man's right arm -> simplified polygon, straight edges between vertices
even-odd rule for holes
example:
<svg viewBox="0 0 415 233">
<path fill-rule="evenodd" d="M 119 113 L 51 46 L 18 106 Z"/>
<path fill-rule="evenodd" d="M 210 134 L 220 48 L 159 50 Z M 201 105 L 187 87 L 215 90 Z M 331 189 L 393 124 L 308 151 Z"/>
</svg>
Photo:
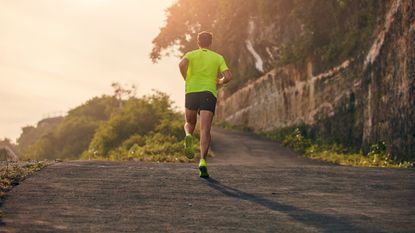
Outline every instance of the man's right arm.
<svg viewBox="0 0 415 233">
<path fill-rule="evenodd" d="M 220 85 L 226 84 L 227 83 L 232 80 L 232 74 L 230 70 L 228 69 L 229 70 L 225 70 L 222 74 L 222 78 L 218 79 L 218 82 L 216 82 Z"/>
<path fill-rule="evenodd" d="M 189 62 L 187 58 L 183 58 L 179 64 L 179 66 L 180 72 L 184 80 L 186 80 L 187 71 L 188 67 L 188 64 Z"/>
</svg>

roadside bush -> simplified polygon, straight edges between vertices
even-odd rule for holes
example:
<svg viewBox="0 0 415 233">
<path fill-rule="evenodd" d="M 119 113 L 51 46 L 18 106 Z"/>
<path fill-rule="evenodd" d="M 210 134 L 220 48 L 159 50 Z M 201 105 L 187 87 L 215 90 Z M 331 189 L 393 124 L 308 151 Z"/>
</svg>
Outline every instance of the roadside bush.
<svg viewBox="0 0 415 233">
<path fill-rule="evenodd" d="M 414 163 L 410 161 L 395 161 L 387 151 L 387 146 L 385 142 L 381 141 L 378 143 L 371 146 L 370 152 L 366 155 L 361 152 L 357 153 L 353 153 L 351 149 L 347 148 L 342 145 L 334 143 L 327 143 L 320 139 L 314 139 L 312 133 L 311 127 L 304 125 L 300 125 L 297 127 L 292 127 L 282 128 L 260 134 L 267 138 L 281 143 L 286 146 L 303 155 L 312 159 L 317 159 L 341 165 L 361 166 L 372 167 L 411 168 L 409 167 L 414 167 Z"/>
<path fill-rule="evenodd" d="M 293 132 L 285 137 L 283 141 L 283 145 L 287 146 L 291 148 L 295 151 L 299 153 L 304 154 L 308 148 L 312 145 L 311 142 L 311 140 L 304 137 L 301 132 L 297 127 Z"/>
</svg>

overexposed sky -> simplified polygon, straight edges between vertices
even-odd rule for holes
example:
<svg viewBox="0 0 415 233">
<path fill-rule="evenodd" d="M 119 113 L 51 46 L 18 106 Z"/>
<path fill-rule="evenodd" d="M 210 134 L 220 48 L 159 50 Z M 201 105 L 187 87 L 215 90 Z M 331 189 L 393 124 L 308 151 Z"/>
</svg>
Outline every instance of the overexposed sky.
<svg viewBox="0 0 415 233">
<path fill-rule="evenodd" d="M 112 93 L 111 83 L 116 81 L 125 84 L 135 84 L 138 88 L 138 95 L 151 93 L 151 88 L 169 93 L 181 110 L 184 102 L 184 85 L 177 68 L 178 58 L 165 58 L 157 64 L 153 64 L 149 58 L 152 46 L 151 41 L 157 35 L 165 20 L 165 9 L 175 1 L 173 0 L 19 0 L 0 0 L 0 138 L 7 137 L 14 140 L 21 134 L 21 126 L 34 125 L 45 116 L 57 112 L 66 112 L 93 97 Z"/>
</svg>

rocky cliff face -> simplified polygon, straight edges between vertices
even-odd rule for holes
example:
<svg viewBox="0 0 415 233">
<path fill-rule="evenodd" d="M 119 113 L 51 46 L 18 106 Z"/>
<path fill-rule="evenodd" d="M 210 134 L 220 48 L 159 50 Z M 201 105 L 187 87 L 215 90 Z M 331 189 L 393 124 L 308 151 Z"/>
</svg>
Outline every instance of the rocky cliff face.
<svg viewBox="0 0 415 233">
<path fill-rule="evenodd" d="M 247 38 L 247 48 L 250 52 L 258 70 L 262 72 L 270 71 L 254 81 L 249 83 L 230 96 L 220 90 L 217 114 L 217 118 L 235 125 L 244 125 L 259 131 L 265 131 L 304 123 L 312 126 L 320 137 L 327 138 L 357 149 L 362 147 L 366 152 L 370 145 L 382 140 L 386 142 L 392 154 L 400 159 L 415 159 L 415 0 L 397 0 L 392 2 L 384 20 L 384 24 L 378 30 L 377 37 L 368 53 L 363 56 L 352 58 L 326 72 L 315 74 L 312 62 L 308 64 L 307 71 L 302 71 L 290 66 L 275 69 L 271 69 L 272 60 L 277 59 L 274 54 L 279 49 L 276 45 L 260 47 L 268 55 L 261 59 L 261 53 L 256 52 L 256 45 Z"/>
</svg>

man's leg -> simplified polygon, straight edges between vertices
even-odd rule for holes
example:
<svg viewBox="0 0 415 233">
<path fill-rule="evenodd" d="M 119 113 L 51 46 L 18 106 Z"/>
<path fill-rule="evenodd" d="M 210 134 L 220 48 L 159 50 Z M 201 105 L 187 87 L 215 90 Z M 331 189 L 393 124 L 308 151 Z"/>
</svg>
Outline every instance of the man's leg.
<svg viewBox="0 0 415 233">
<path fill-rule="evenodd" d="M 185 139 L 185 156 L 189 159 L 193 159 L 194 157 L 193 144 L 193 139 L 192 135 L 195 129 L 196 124 L 197 120 L 197 111 L 191 110 L 186 108 L 185 111 L 185 120 L 184 129 L 186 134 Z"/>
<path fill-rule="evenodd" d="M 201 110 L 200 113 L 200 143 L 201 159 L 205 160 L 208 152 L 211 140 L 211 134 L 210 134 L 213 117 L 214 116 L 213 112 L 205 110 Z"/>
<path fill-rule="evenodd" d="M 211 131 L 211 126 L 213 118 L 213 112 L 205 110 L 201 110 L 203 111 L 200 111 L 200 144 L 201 158 L 199 164 L 199 172 L 200 170 L 199 176 L 202 178 L 209 178 L 209 177 L 206 160 L 205 161 L 208 152 L 211 140 L 210 129 Z"/>
<path fill-rule="evenodd" d="M 185 112 L 185 121 L 184 128 L 186 135 L 190 134 L 192 135 L 195 129 L 196 124 L 197 120 L 197 111 L 188 109 L 186 107 Z"/>
</svg>

